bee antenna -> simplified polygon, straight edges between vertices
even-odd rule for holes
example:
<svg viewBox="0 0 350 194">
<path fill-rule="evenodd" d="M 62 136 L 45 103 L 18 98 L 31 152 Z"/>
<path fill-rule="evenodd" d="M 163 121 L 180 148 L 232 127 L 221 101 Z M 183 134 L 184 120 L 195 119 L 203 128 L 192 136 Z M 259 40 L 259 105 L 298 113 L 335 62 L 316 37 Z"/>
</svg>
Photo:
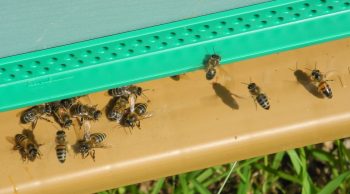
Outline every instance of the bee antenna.
<svg viewBox="0 0 350 194">
<path fill-rule="evenodd" d="M 215 47 L 213 45 L 213 50 L 214 54 L 216 54 Z"/>
<path fill-rule="evenodd" d="M 248 85 L 250 84 L 242 82 L 241 83 L 241 84 Z"/>
<path fill-rule="evenodd" d="M 144 98 L 147 100 L 147 103 L 151 102 L 149 98 L 143 93 L 141 94 L 143 97 Z"/>
<path fill-rule="evenodd" d="M 313 69 L 308 68 L 304 68 L 310 71 L 313 71 Z"/>
</svg>

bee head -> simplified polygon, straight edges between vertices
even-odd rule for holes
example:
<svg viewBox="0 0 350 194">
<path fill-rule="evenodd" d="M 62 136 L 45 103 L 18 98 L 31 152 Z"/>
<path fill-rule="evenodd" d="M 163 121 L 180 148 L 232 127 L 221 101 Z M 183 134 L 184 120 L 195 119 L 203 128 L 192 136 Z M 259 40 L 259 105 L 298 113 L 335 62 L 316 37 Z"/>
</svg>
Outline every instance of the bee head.
<svg viewBox="0 0 350 194">
<path fill-rule="evenodd" d="M 28 156 L 29 160 L 33 161 L 37 156 L 38 155 L 38 151 L 35 145 L 33 144 L 29 144 L 27 148 L 28 150 Z"/>
<path fill-rule="evenodd" d="M 137 87 L 136 93 L 139 97 L 141 95 L 143 91 L 141 87 Z"/>
<path fill-rule="evenodd" d="M 73 121 L 70 119 L 66 120 L 64 123 L 64 127 L 67 128 L 68 128 L 72 125 Z"/>
<path fill-rule="evenodd" d="M 85 141 L 83 141 L 83 140 L 79 142 L 80 147 L 79 145 L 79 151 L 80 153 L 84 153 L 84 154 L 89 152 L 89 151 L 91 148 L 89 144 Z"/>
<path fill-rule="evenodd" d="M 221 56 L 217 55 L 218 54 L 215 54 L 211 55 L 211 58 L 219 61 L 221 60 Z"/>
<path fill-rule="evenodd" d="M 66 131 L 60 130 L 56 132 L 56 136 L 61 137 L 65 137 L 65 132 Z"/>
<path fill-rule="evenodd" d="M 102 112 L 98 110 L 96 111 L 95 111 L 93 115 L 95 121 L 96 120 L 97 120 L 101 117 L 102 113 Z"/>
<path fill-rule="evenodd" d="M 324 78 L 323 77 L 321 73 L 318 69 L 314 69 L 313 71 L 312 69 L 311 75 L 315 80 L 320 81 Z"/>
</svg>

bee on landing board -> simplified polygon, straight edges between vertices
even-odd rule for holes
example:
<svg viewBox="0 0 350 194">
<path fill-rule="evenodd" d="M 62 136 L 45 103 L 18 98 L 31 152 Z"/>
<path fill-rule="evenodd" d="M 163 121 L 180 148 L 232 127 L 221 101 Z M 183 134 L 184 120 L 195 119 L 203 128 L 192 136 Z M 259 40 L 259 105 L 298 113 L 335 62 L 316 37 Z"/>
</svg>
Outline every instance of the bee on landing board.
<svg viewBox="0 0 350 194">
<path fill-rule="evenodd" d="M 119 96 L 121 97 L 115 97 L 112 99 L 111 100 L 107 108 L 106 114 L 107 112 L 107 118 L 110 120 L 116 121 L 117 123 L 121 123 L 120 122 L 123 117 L 125 113 L 129 102 L 127 98 L 123 96 Z"/>
<path fill-rule="evenodd" d="M 143 96 L 149 103 L 150 101 L 147 96 L 142 92 L 147 91 L 138 86 L 133 85 L 127 86 L 126 86 L 118 88 L 115 88 L 108 90 L 108 94 L 111 96 L 115 97 L 119 97 L 123 96 L 129 99 L 130 97 L 135 98 L 140 97 L 138 96 Z"/>
<path fill-rule="evenodd" d="M 332 90 L 327 82 L 332 80 L 327 80 L 325 79 L 325 75 L 322 73 L 316 67 L 312 70 L 311 71 L 311 76 L 312 80 L 318 83 L 317 87 L 319 92 L 326 97 L 330 99 L 334 96 L 333 95 Z"/>
<path fill-rule="evenodd" d="M 55 147 L 56 153 L 57 158 L 60 163 L 64 163 L 66 159 L 67 155 L 67 151 L 68 151 L 67 147 L 68 141 L 67 143 L 65 131 L 61 130 L 60 130 L 58 131 L 57 131 L 55 140 L 56 144 L 56 149 Z"/>
<path fill-rule="evenodd" d="M 241 83 L 249 86 L 248 87 L 249 92 L 255 103 L 255 104 L 257 103 L 263 108 L 266 110 L 269 110 L 270 108 L 270 104 L 268 100 L 268 97 L 263 93 L 261 91 L 260 87 L 256 85 L 257 84 L 250 81 L 250 83 L 249 84 L 245 83 Z"/>
<path fill-rule="evenodd" d="M 32 128 L 33 130 L 36 126 L 38 119 L 42 119 L 48 122 L 51 122 L 52 124 L 52 121 L 44 117 L 45 116 L 51 116 L 52 114 L 52 108 L 50 104 L 46 104 L 42 105 L 38 105 L 30 108 L 21 113 L 20 119 L 21 123 L 26 124 L 30 123 L 32 124 Z"/>
<path fill-rule="evenodd" d="M 211 80 L 215 77 L 216 73 L 216 66 L 218 66 L 219 65 L 221 60 L 221 56 L 220 56 L 216 54 L 212 54 L 209 58 L 206 63 L 206 78 L 207 80 Z"/>
<path fill-rule="evenodd" d="M 102 113 L 101 111 L 97 109 L 97 105 L 92 106 L 86 105 L 79 103 L 77 103 L 72 106 L 70 110 L 72 116 L 75 117 L 79 117 L 84 120 L 92 120 L 96 121 L 97 120 L 101 117 Z"/>
<path fill-rule="evenodd" d="M 107 148 L 109 147 L 104 144 L 103 144 L 107 136 L 105 133 L 90 133 L 90 125 L 88 120 L 83 123 L 83 127 L 77 128 L 75 128 L 76 133 L 77 137 L 77 142 L 72 146 L 74 150 L 74 152 L 81 155 L 83 159 L 87 158 L 89 155 L 95 162 L 95 148 Z"/>
<path fill-rule="evenodd" d="M 16 134 L 14 138 L 9 138 L 10 142 L 14 144 L 13 150 L 18 150 L 20 154 L 23 161 L 27 161 L 27 160 L 31 161 L 35 161 L 36 158 L 40 158 L 41 156 L 41 152 L 40 154 L 39 148 L 41 145 L 42 144 L 38 144 L 35 139 L 32 130 L 27 130 L 26 128 L 22 133 L 18 134 Z"/>
<path fill-rule="evenodd" d="M 152 116 L 152 114 L 147 112 L 147 104 L 145 103 L 137 103 L 135 104 L 130 106 L 129 110 L 126 112 L 122 119 L 120 124 L 124 127 L 128 127 L 132 129 L 135 127 L 141 128 L 140 123 L 141 120 L 148 118 Z"/>
</svg>

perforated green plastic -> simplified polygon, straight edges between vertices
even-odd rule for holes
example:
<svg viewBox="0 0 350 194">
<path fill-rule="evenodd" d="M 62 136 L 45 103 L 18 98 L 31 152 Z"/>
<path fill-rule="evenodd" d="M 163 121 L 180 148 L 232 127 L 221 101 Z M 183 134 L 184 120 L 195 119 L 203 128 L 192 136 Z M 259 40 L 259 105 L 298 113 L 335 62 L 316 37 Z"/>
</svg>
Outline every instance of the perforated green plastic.
<svg viewBox="0 0 350 194">
<path fill-rule="evenodd" d="M 120 86 L 187 72 L 203 68 L 203 60 L 206 55 L 214 53 L 221 55 L 223 63 L 227 63 L 277 52 L 349 36 L 350 32 L 350 0 L 277 0 L 275 1 L 246 7 L 153 27 L 60 47 L 0 59 L 0 91 L 2 95 L 0 102 L 0 111 L 22 107 L 90 93 Z"/>
</svg>

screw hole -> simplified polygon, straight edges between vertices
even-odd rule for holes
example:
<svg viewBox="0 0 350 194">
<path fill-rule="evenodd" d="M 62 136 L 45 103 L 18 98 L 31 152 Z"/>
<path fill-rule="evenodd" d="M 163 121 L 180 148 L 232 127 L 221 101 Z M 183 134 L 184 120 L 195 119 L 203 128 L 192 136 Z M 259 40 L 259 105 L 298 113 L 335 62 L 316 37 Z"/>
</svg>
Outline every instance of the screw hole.
<svg viewBox="0 0 350 194">
<path fill-rule="evenodd" d="M 18 68 L 23 68 L 24 67 L 21 63 L 20 65 L 19 63 Z"/>
<path fill-rule="evenodd" d="M 191 33 L 192 31 L 193 33 L 193 30 L 189 28 L 188 30 L 187 28 L 187 32 Z"/>
<path fill-rule="evenodd" d="M 160 43 L 164 46 L 167 46 L 167 43 L 165 42 Z"/>
<path fill-rule="evenodd" d="M 250 24 L 246 24 L 245 27 L 247 29 L 248 29 L 252 26 Z"/>
<path fill-rule="evenodd" d="M 112 57 L 117 57 L 117 53 L 111 53 Z"/>
<path fill-rule="evenodd" d="M 255 14 L 254 17 L 256 18 L 260 18 L 260 15 L 259 14 Z"/>
<path fill-rule="evenodd" d="M 27 74 L 31 75 L 32 73 L 32 71 L 27 71 Z"/>
<path fill-rule="evenodd" d="M 282 17 L 278 17 L 279 22 L 280 21 L 283 21 L 285 19 Z"/>
<path fill-rule="evenodd" d="M 88 54 L 91 54 L 93 52 L 90 50 L 86 50 L 87 55 Z"/>
<path fill-rule="evenodd" d="M 299 13 L 295 13 L 294 15 L 296 18 L 300 17 L 300 14 Z"/>
<path fill-rule="evenodd" d="M 15 75 L 14 74 L 10 74 L 11 79 L 12 78 L 15 78 Z"/>
<path fill-rule="evenodd" d="M 208 25 L 204 25 L 204 28 L 209 29 L 211 27 Z"/>
<path fill-rule="evenodd" d="M 234 30 L 234 28 L 228 28 L 228 31 L 233 32 Z"/>
<path fill-rule="evenodd" d="M 150 50 L 152 48 L 149 46 L 145 46 L 146 51 L 147 50 Z"/>
<path fill-rule="evenodd" d="M 44 67 L 45 72 L 46 71 L 49 71 L 49 67 Z"/>
<path fill-rule="evenodd" d="M 159 36 L 154 36 L 153 38 L 156 40 L 160 39 L 159 38 Z"/>
<path fill-rule="evenodd" d="M 184 39 L 178 39 L 179 44 L 180 43 L 183 43 L 184 41 Z"/>
<path fill-rule="evenodd" d="M 213 32 L 211 32 L 213 36 L 214 34 L 214 36 L 218 34 L 216 31 L 212 31 Z"/>
<path fill-rule="evenodd" d="M 327 6 L 328 10 L 333 10 L 335 8 L 332 6 L 328 6 L 328 8 Z"/>
<path fill-rule="evenodd" d="M 243 18 L 237 18 L 238 23 L 239 22 L 242 22 L 243 20 Z"/>
<path fill-rule="evenodd" d="M 267 23 L 267 21 L 263 20 L 265 21 L 261 21 L 262 26 L 263 25 L 266 25 Z"/>
<path fill-rule="evenodd" d="M 227 24 L 224 20 L 223 22 L 222 20 L 221 25 L 225 26 Z"/>
<path fill-rule="evenodd" d="M 69 54 L 70 57 L 73 58 L 76 56 L 73 54 Z"/>
<path fill-rule="evenodd" d="M 120 43 L 120 45 L 119 43 L 120 47 L 125 47 L 127 45 L 124 43 Z"/>
<path fill-rule="evenodd" d="M 39 65 L 41 62 L 39 61 L 35 61 L 35 64 Z"/>
<path fill-rule="evenodd" d="M 68 65 L 64 64 L 61 64 L 62 67 L 66 67 Z"/>
<path fill-rule="evenodd" d="M 52 61 L 54 61 L 54 62 L 58 60 L 58 59 L 54 57 L 53 56 Z"/>
<path fill-rule="evenodd" d="M 134 50 L 133 49 L 129 49 L 128 52 L 130 53 L 134 53 Z"/>
<path fill-rule="evenodd" d="M 317 12 L 317 10 L 311 10 L 312 15 L 313 14 L 316 14 Z"/>
<path fill-rule="evenodd" d="M 195 35 L 196 40 L 197 39 L 200 39 L 201 37 L 201 36 L 197 34 L 198 35 Z"/>
<path fill-rule="evenodd" d="M 171 32 L 170 34 L 172 37 L 176 36 L 176 33 L 175 32 Z"/>
<path fill-rule="evenodd" d="M 143 41 L 140 39 L 138 39 L 137 42 L 141 44 Z"/>
<path fill-rule="evenodd" d="M 79 65 L 80 64 L 83 64 L 85 62 L 82 60 L 78 60 Z"/>
<path fill-rule="evenodd" d="M 304 7 L 310 7 L 310 4 L 308 3 L 304 3 Z"/>
<path fill-rule="evenodd" d="M 293 7 L 288 7 L 287 9 L 288 11 L 292 11 L 293 9 Z"/>
<path fill-rule="evenodd" d="M 101 58 L 97 56 L 95 58 L 96 61 L 99 61 Z"/>
<path fill-rule="evenodd" d="M 274 15 L 278 12 L 274 11 L 269 12 L 273 15 Z"/>
</svg>

